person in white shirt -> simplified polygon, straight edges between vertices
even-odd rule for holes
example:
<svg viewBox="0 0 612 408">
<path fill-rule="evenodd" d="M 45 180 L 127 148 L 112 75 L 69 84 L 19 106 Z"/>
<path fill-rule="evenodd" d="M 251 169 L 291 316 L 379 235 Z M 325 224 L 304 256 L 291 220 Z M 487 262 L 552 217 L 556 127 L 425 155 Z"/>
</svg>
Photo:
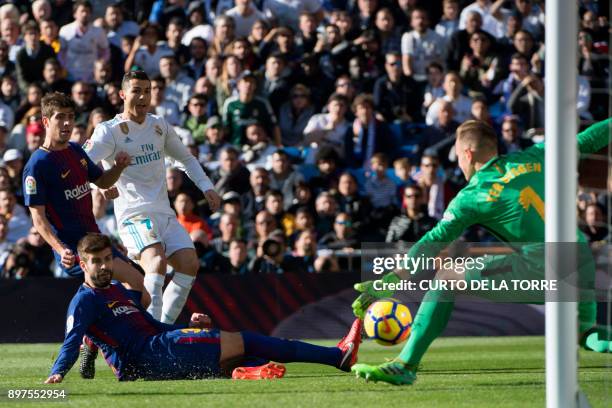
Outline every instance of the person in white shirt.
<svg viewBox="0 0 612 408">
<path fill-rule="evenodd" d="M 59 32 L 61 46 L 59 58 L 68 73 L 71 80 L 76 81 L 80 80 L 88 82 L 92 82 L 95 61 L 99 59 L 108 60 L 110 56 L 109 44 L 105 33 L 103 29 L 91 25 L 90 22 L 92 11 L 92 4 L 88 1 L 79 0 L 74 3 L 73 9 L 74 11 L 74 21 L 62 27 Z"/>
<path fill-rule="evenodd" d="M 427 74 L 426 69 L 429 63 L 436 61 L 442 63 L 445 58 L 445 40 L 438 34 L 429 28 L 428 16 L 425 10 L 417 8 L 412 11 L 411 16 L 411 26 L 413 30 L 404 34 L 401 41 L 402 55 L 402 63 L 403 71 L 406 76 L 411 76 L 416 82 L 423 82 L 427 80 Z"/>
<path fill-rule="evenodd" d="M 345 139 L 347 132 L 351 125 L 345 117 L 349 104 L 348 100 L 345 96 L 335 93 L 329 97 L 327 107 L 328 113 L 322 113 L 314 115 L 310 118 L 304 130 L 304 135 L 303 146 L 310 146 L 310 151 L 306 161 L 309 164 L 314 164 L 317 150 L 319 146 L 326 145 L 331 145 L 342 159 L 345 155 Z"/>
<path fill-rule="evenodd" d="M 140 31 L 140 35 L 135 39 L 130 52 L 126 59 L 123 71 L 128 72 L 135 66 L 145 71 L 149 77 L 153 77 L 159 75 L 159 65 L 162 57 L 175 54 L 164 41 L 159 41 L 161 34 L 159 26 L 149 23 L 145 23 Z"/>
<path fill-rule="evenodd" d="M 240 37 L 247 37 L 250 35 L 253 24 L 258 20 L 265 20 L 265 15 L 258 10 L 252 3 L 251 0 L 236 0 L 235 2 L 236 6 L 225 13 L 228 16 L 232 17 L 236 24 L 235 36 Z"/>
<path fill-rule="evenodd" d="M 84 148 L 94 162 L 101 162 L 106 167 L 112 163 L 117 151 L 126 151 L 133 159 L 116 184 L 117 190 L 106 191 L 107 198 L 115 198 L 114 209 L 119 229 L 119 234 L 130 255 L 138 259 L 145 272 L 144 284 L 152 299 L 148 311 L 157 319 L 165 323 L 173 323 L 181 312 L 194 281 L 200 264 L 192 242 L 187 232 L 178 222 L 169 202 L 165 176 L 165 161 L 166 155 L 181 164 L 189 177 L 203 193 L 213 213 L 219 208 L 220 198 L 197 160 L 183 144 L 172 127 L 164 118 L 150 114 L 151 82 L 144 71 L 131 71 L 124 75 L 120 95 L 124 102 L 124 111 L 113 119 L 99 124 Z M 167 263 L 174 268 L 174 276 L 162 295 Z"/>
<path fill-rule="evenodd" d="M 119 4 L 111 4 L 106 9 L 104 17 L 104 25 L 108 28 L 107 36 L 109 43 L 121 49 L 121 38 L 127 35 L 131 35 L 135 37 L 139 34 L 140 29 L 137 23 L 133 21 L 125 21 L 124 19 L 123 12 Z"/>
<path fill-rule="evenodd" d="M 452 104 L 455 114 L 455 119 L 461 123 L 470 118 L 471 112 L 472 99 L 460 93 L 462 88 L 462 82 L 460 76 L 455 72 L 448 72 L 445 76 L 443 86 L 445 94 L 441 99 L 448 101 Z M 440 108 L 440 100 L 438 99 L 428 109 L 426 117 L 426 124 L 431 126 L 437 123 L 438 119 L 438 115 Z"/>
<path fill-rule="evenodd" d="M 506 0 L 497 0 L 493 3 L 489 0 L 477 0 L 463 9 L 460 15 L 459 24 L 459 30 L 462 30 L 466 28 L 466 22 L 470 13 L 476 11 L 482 16 L 482 29 L 497 38 L 503 37 L 504 33 L 504 26 L 500 8 L 505 1 Z"/>
</svg>

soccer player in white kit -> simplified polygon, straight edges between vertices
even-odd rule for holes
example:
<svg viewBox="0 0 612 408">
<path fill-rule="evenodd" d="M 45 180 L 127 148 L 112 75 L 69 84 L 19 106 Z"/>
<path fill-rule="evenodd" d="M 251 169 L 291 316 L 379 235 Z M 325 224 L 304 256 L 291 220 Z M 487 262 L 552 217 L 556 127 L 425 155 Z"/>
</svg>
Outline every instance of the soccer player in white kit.
<svg viewBox="0 0 612 408">
<path fill-rule="evenodd" d="M 119 96 L 124 100 L 124 111 L 108 121 L 99 124 L 84 148 L 94 162 L 102 162 L 105 167 L 113 162 L 115 154 L 120 151 L 126 151 L 133 159 L 116 184 L 119 195 L 107 194 L 107 198 L 115 198 L 114 209 L 120 236 L 130 255 L 138 260 L 145 271 L 144 285 L 151 296 L 151 303 L 148 310 L 156 319 L 166 323 L 174 323 L 186 301 L 200 264 L 192 242 L 187 232 L 178 222 L 169 202 L 165 177 L 165 155 L 181 163 L 189 177 L 203 192 L 211 210 L 216 212 L 220 203 L 220 197 L 214 190 L 211 182 L 196 159 L 183 144 L 173 129 L 163 117 L 148 113 L 151 99 L 151 83 L 145 71 L 131 71 L 124 75 Z M 175 272 L 172 280 L 162 294 L 167 264 L 171 265 Z"/>
</svg>

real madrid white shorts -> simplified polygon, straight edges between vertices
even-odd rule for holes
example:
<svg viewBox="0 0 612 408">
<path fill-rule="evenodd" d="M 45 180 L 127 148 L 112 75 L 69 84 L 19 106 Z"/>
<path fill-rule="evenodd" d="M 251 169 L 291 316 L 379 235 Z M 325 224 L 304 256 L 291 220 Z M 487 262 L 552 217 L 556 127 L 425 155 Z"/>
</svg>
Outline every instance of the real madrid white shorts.
<svg viewBox="0 0 612 408">
<path fill-rule="evenodd" d="M 132 217 L 123 222 L 119 227 L 119 235 L 123 243 L 128 251 L 128 255 L 132 258 L 138 259 L 142 251 L 146 248 L 157 243 L 161 243 L 164 248 L 166 257 L 170 257 L 174 253 L 180 249 L 189 248 L 194 248 L 193 242 L 187 232 L 174 216 L 170 216 L 166 214 L 150 214 L 148 215 L 141 215 Z"/>
</svg>

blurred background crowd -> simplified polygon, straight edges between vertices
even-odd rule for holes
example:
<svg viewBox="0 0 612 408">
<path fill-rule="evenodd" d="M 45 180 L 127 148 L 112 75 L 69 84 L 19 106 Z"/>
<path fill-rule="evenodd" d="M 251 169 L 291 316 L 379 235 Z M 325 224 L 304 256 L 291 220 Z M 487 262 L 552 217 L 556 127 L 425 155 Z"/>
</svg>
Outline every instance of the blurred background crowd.
<svg viewBox="0 0 612 408">
<path fill-rule="evenodd" d="M 501 153 L 512 153 L 544 140 L 545 4 L 544 0 L 245 0 L 136 0 L 114 1 L 20 0 L 0 5 L 0 267 L 2 278 L 57 275 L 51 251 L 33 227 L 23 201 L 21 174 L 24 164 L 45 139 L 39 102 L 46 92 L 59 91 L 71 95 L 77 106 L 77 120 L 72 139 L 82 145 L 91 135 L 95 126 L 122 111 L 119 82 L 126 71 L 142 68 L 151 78 L 152 112 L 165 117 L 199 161 L 224 199 L 221 210 L 211 215 L 195 185 L 169 161 L 166 176 L 170 200 L 182 225 L 190 232 L 201 260 L 201 273 L 229 273 L 234 274 L 337 271 L 356 269 L 361 242 L 414 242 L 433 227 L 465 180 L 458 169 L 454 149 L 455 130 L 461 122 L 471 118 L 489 122 L 498 133 Z M 577 107 L 582 127 L 609 116 L 609 5 L 608 1 L 579 0 Z M 576 200 L 581 226 L 592 243 L 608 241 L 607 216 L 611 174 L 590 174 L 600 189 L 582 185 Z M 94 212 L 102 232 L 117 236 L 112 204 L 94 189 Z M 495 241 L 486 231 L 474 227 L 464 235 L 468 241 Z"/>
</svg>

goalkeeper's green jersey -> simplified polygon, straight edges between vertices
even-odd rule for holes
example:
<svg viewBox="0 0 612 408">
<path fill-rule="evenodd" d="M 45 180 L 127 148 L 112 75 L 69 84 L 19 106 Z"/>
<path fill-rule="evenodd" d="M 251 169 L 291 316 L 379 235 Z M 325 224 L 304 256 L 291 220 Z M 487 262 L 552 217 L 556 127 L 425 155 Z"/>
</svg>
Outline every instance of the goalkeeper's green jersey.
<svg viewBox="0 0 612 408">
<path fill-rule="evenodd" d="M 480 225 L 505 243 L 543 243 L 545 238 L 544 217 L 544 155 L 544 143 L 539 143 L 523 151 L 492 158 L 473 175 L 469 182 L 450 203 L 439 223 L 419 240 L 410 250 L 409 256 L 436 256 L 438 252 L 461 235 L 465 229 L 473 225 Z M 610 119 L 594 124 L 578 135 L 578 148 L 581 153 L 593 153 L 606 146 L 608 142 Z"/>
</svg>

